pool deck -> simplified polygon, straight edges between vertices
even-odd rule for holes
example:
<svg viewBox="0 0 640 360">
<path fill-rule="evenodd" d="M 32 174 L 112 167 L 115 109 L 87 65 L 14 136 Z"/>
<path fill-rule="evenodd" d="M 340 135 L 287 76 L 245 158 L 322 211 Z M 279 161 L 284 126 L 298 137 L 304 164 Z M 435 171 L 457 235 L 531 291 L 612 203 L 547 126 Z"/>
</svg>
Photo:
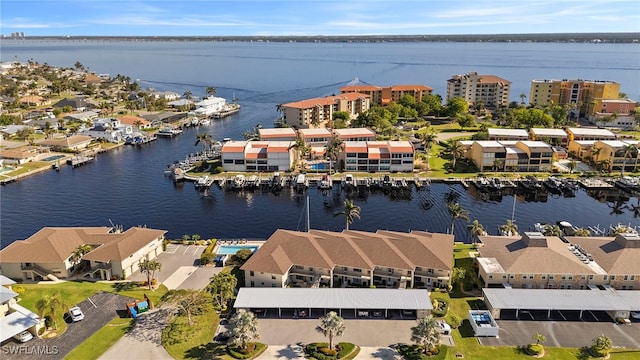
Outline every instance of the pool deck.
<svg viewBox="0 0 640 360">
<path fill-rule="evenodd" d="M 232 240 L 218 240 L 213 252 L 217 254 L 221 246 L 225 246 L 250 247 L 254 247 L 258 249 L 263 245 L 264 241 L 249 240 L 243 239 L 234 239 Z M 232 254 L 219 254 L 222 255 L 234 255 Z"/>
</svg>

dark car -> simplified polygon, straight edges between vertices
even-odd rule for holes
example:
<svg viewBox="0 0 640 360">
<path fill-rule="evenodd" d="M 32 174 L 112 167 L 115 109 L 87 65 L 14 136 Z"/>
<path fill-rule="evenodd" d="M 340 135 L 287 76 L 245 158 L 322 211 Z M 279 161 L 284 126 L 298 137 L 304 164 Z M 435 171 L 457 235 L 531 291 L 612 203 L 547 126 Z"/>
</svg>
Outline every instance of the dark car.
<svg viewBox="0 0 640 360">
<path fill-rule="evenodd" d="M 214 340 L 214 342 L 219 343 L 225 343 L 229 340 L 229 336 L 227 332 L 222 332 L 215 335 Z"/>
</svg>

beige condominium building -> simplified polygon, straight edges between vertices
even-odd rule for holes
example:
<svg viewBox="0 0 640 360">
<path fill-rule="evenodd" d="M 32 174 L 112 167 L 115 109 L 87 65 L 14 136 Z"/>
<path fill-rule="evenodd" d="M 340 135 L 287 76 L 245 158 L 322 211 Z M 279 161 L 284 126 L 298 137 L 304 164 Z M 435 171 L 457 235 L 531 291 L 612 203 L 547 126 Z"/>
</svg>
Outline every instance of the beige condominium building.
<svg viewBox="0 0 640 360">
<path fill-rule="evenodd" d="M 270 237 L 241 268 L 245 274 L 245 287 L 366 287 L 399 288 L 442 288 L 448 285 L 452 269 L 453 255 L 453 239 L 452 235 L 414 231 L 407 233 L 380 230 L 374 233 L 351 230 L 340 232 L 313 230 L 306 232 L 300 232 L 278 229 Z"/>
<path fill-rule="evenodd" d="M 350 172 L 412 172 L 414 163 L 414 149 L 411 141 L 347 141 L 342 143 L 338 158 L 339 167 Z"/>
<path fill-rule="evenodd" d="M 287 125 L 298 129 L 324 127 L 328 121 L 333 119 L 333 114 L 338 111 L 347 112 L 351 118 L 356 118 L 359 114 L 369 110 L 371 100 L 369 95 L 358 93 L 346 93 L 340 95 L 309 99 L 283 104 L 281 106 L 283 115 L 282 122 Z"/>
<path fill-rule="evenodd" d="M 2 250 L 0 254 L 2 274 L 16 280 L 36 280 L 55 277 L 65 280 L 77 272 L 79 277 L 103 280 L 122 279 L 138 270 L 138 263 L 144 259 L 154 259 L 163 251 L 162 244 L 166 231 L 139 227 L 134 227 L 122 232 L 115 232 L 109 227 L 72 227 L 68 228 L 52 227 L 45 227 L 40 230 L 25 240 L 17 240 Z M 91 246 L 91 251 L 87 253 L 77 262 L 73 262 L 73 253 L 80 245 L 87 245 Z"/>
<path fill-rule="evenodd" d="M 494 108 L 508 105 L 510 100 L 510 90 L 511 82 L 494 75 L 478 75 L 477 72 L 470 72 L 469 74 L 461 75 L 455 75 L 447 81 L 447 93 L 446 100 L 448 101 L 455 97 L 461 97 L 470 104 L 477 104 L 481 102 L 488 107 Z"/>
<path fill-rule="evenodd" d="M 640 289 L 640 264 L 637 260 L 640 255 L 640 237 L 636 234 L 620 234 L 615 237 L 568 237 L 569 244 L 554 236 L 545 236 L 538 232 L 526 232 L 521 236 L 514 237 L 492 236 L 479 237 L 482 242 L 477 259 L 479 274 L 486 287 L 502 286 L 508 284 L 515 288 L 558 289 L 585 289 L 592 285 L 608 285 L 620 290 Z"/>
<path fill-rule="evenodd" d="M 222 146 L 221 155 L 222 165 L 225 171 L 240 172 L 265 171 L 289 171 L 293 165 L 295 158 L 294 141 L 228 141 Z"/>
<path fill-rule="evenodd" d="M 340 88 L 340 92 L 343 94 L 350 93 L 360 93 L 370 95 L 372 104 L 380 106 L 387 105 L 392 102 L 397 102 L 405 95 L 410 95 L 418 102 L 427 95 L 431 95 L 433 90 L 431 87 L 424 85 L 396 85 L 385 87 L 363 84 L 361 85 L 351 85 Z"/>
<path fill-rule="evenodd" d="M 474 141 L 467 152 L 466 156 L 473 161 L 477 168 L 483 171 L 495 170 L 502 171 L 518 171 L 527 172 L 550 171 L 553 163 L 554 153 L 552 147 L 544 142 L 527 140 L 517 141 L 489 141 Z"/>
</svg>

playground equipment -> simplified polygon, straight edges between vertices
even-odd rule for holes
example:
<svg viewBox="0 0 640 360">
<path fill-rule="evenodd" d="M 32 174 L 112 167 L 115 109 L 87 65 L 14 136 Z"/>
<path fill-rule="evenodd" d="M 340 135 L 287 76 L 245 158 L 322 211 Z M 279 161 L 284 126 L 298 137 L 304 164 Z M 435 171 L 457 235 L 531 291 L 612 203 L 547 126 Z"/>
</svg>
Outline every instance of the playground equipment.
<svg viewBox="0 0 640 360">
<path fill-rule="evenodd" d="M 127 309 L 128 313 L 131 317 L 135 319 L 140 314 L 148 311 L 153 308 L 151 300 L 144 293 L 144 300 L 137 300 L 131 303 L 127 303 Z"/>
</svg>

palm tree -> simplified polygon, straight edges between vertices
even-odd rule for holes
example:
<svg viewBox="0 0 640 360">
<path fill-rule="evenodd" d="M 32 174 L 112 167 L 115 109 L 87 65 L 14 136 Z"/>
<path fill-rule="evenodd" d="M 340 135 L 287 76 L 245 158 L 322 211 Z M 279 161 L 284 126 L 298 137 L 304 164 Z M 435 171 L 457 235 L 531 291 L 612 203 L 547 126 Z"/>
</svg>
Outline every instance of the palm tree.
<svg viewBox="0 0 640 360">
<path fill-rule="evenodd" d="M 507 222 L 499 227 L 500 233 L 504 236 L 517 236 L 518 234 L 518 226 L 511 220 L 507 220 Z"/>
<path fill-rule="evenodd" d="M 185 99 L 190 100 L 192 99 L 192 92 L 190 90 L 186 90 L 183 95 Z"/>
<path fill-rule="evenodd" d="M 336 213 L 335 212 L 334 216 L 341 215 L 345 215 L 346 230 L 349 230 L 349 225 L 353 223 L 354 218 L 360 218 L 360 212 L 361 208 L 354 204 L 352 200 L 346 199 L 344 202 L 344 210 Z"/>
<path fill-rule="evenodd" d="M 570 173 L 571 174 L 572 174 L 574 170 L 577 166 L 577 162 L 573 159 L 571 159 L 567 164 L 568 169 L 569 167 Z"/>
<path fill-rule="evenodd" d="M 161 271 L 162 264 L 156 260 L 150 260 L 147 258 L 139 262 L 138 267 L 142 273 L 146 273 L 148 286 L 151 291 L 152 288 L 151 281 L 154 277 L 156 271 Z"/>
<path fill-rule="evenodd" d="M 536 342 L 536 344 L 541 344 L 545 342 L 546 342 L 546 338 L 543 334 L 539 333 L 535 333 L 533 336 L 533 340 L 537 341 Z"/>
<path fill-rule="evenodd" d="M 479 241 L 479 236 L 486 236 L 487 234 L 482 224 L 480 224 L 478 220 L 474 220 L 472 223 L 467 226 L 472 238 L 472 244 L 474 245 L 478 243 Z"/>
<path fill-rule="evenodd" d="M 424 350 L 425 354 L 436 347 L 439 344 L 441 335 L 440 332 L 439 325 L 435 319 L 432 315 L 429 315 L 424 318 L 418 320 L 418 325 L 412 328 L 411 341 L 412 341 L 419 345 L 422 345 Z"/>
<path fill-rule="evenodd" d="M 504 167 L 505 161 L 501 159 L 495 159 L 493 163 L 494 168 L 494 172 L 497 172 L 498 169 L 504 170 Z"/>
<path fill-rule="evenodd" d="M 575 230 L 575 236 L 582 237 L 588 237 L 592 234 L 591 233 L 589 229 L 579 228 Z"/>
<path fill-rule="evenodd" d="M 260 337 L 259 330 L 259 325 L 257 320 L 252 312 L 241 309 L 240 308 L 233 317 L 229 321 L 229 329 L 228 331 L 230 343 L 240 347 L 242 350 L 246 349 L 247 343 L 254 338 L 257 339 Z"/>
<path fill-rule="evenodd" d="M 342 335 L 345 329 L 344 319 L 335 312 L 331 310 L 328 314 L 320 319 L 320 323 L 315 330 L 319 332 L 325 336 L 329 338 L 329 349 L 333 349 L 333 337 Z"/>
<path fill-rule="evenodd" d="M 621 170 L 621 177 L 622 175 L 623 177 L 625 168 L 626 168 L 627 158 L 637 158 L 638 156 L 638 148 L 633 144 L 628 144 L 623 147 L 624 157 L 624 159 L 623 164 Z"/>
<path fill-rule="evenodd" d="M 202 144 L 203 150 L 203 152 L 206 152 L 206 150 L 211 147 L 212 142 L 210 133 L 204 132 L 196 135 L 197 139 L 194 145 L 195 146 L 199 145 L 197 144 Z"/>
<path fill-rule="evenodd" d="M 90 252 L 93 248 L 89 245 L 83 244 L 77 247 L 73 252 L 69 260 L 74 266 L 78 264 L 82 261 L 82 257 L 86 254 Z M 76 270 L 76 274 L 79 275 L 78 269 L 74 269 Z"/>
<path fill-rule="evenodd" d="M 526 94 L 522 93 L 519 96 L 521 100 L 521 104 L 525 104 Z"/>
<path fill-rule="evenodd" d="M 421 141 L 424 147 L 427 159 L 427 170 L 430 170 L 430 152 L 433 144 L 436 140 L 437 138 L 437 134 L 430 130 L 426 132 L 421 134 L 419 138 Z"/>
<path fill-rule="evenodd" d="M 57 316 L 58 312 L 68 307 L 68 306 L 64 301 L 60 293 L 55 293 L 53 294 L 46 294 L 40 299 L 36 303 L 36 309 L 39 311 L 40 317 L 43 317 L 45 313 L 49 314 L 53 323 L 53 326 L 56 331 L 58 329 L 57 322 Z"/>
<path fill-rule="evenodd" d="M 562 231 L 558 225 L 555 225 L 545 224 L 543 230 L 543 235 L 548 236 L 552 236 L 559 237 L 562 235 Z"/>
<path fill-rule="evenodd" d="M 208 88 L 207 86 L 205 90 L 206 96 L 215 96 L 217 91 L 215 87 L 209 86 Z"/>
<path fill-rule="evenodd" d="M 608 337 L 603 334 L 592 340 L 592 348 L 598 352 L 598 355 L 602 355 L 606 356 L 609 352 L 612 346 L 612 340 Z"/>
<path fill-rule="evenodd" d="M 455 221 L 456 219 L 460 219 L 468 221 L 469 220 L 468 215 L 468 211 L 463 208 L 460 204 L 456 202 L 457 203 L 450 202 L 452 203 L 447 203 L 447 210 L 452 219 L 451 222 L 451 234 L 454 235 L 454 229 Z"/>
<path fill-rule="evenodd" d="M 454 139 L 450 139 L 444 144 L 444 148 L 443 153 L 447 155 L 451 156 L 452 160 L 451 168 L 455 171 L 456 161 L 464 155 L 464 150 L 462 146 L 459 141 Z"/>
</svg>

